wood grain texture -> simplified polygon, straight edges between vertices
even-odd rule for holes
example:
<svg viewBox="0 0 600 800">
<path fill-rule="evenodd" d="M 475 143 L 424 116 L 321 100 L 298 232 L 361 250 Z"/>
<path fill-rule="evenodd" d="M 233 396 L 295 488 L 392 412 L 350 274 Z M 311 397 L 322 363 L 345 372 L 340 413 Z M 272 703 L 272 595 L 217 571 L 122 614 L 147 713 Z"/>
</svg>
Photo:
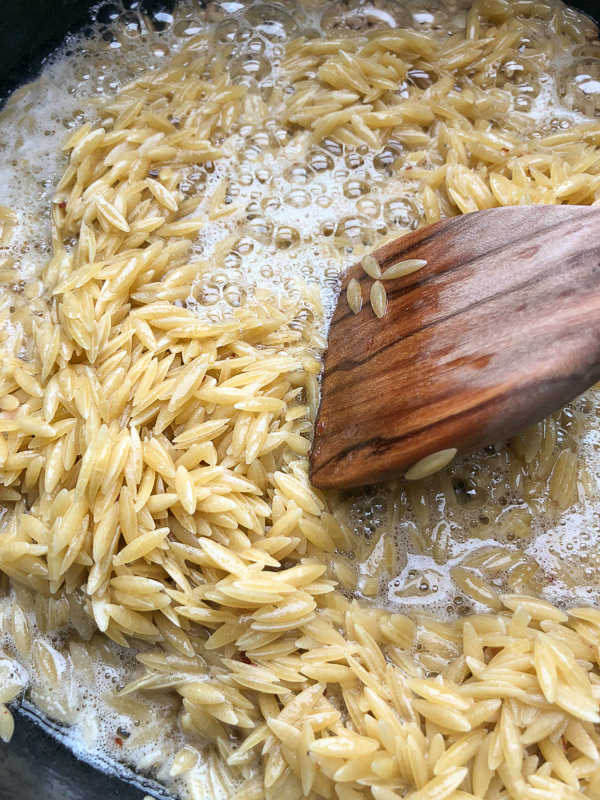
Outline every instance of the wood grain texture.
<svg viewBox="0 0 600 800">
<path fill-rule="evenodd" d="M 487 210 L 444 220 L 385 245 L 374 253 L 383 270 L 400 259 L 424 258 L 428 265 L 406 277 L 385 282 L 388 299 L 387 314 L 379 321 L 367 302 L 372 281 L 357 263 L 344 274 L 340 298 L 331 323 L 321 390 L 321 401 L 310 459 L 312 484 L 324 488 L 357 486 L 401 475 L 415 462 L 434 452 L 455 446 L 463 454 L 507 438 L 562 406 L 600 379 L 600 209 L 574 206 L 520 206 Z M 352 276 L 361 282 L 364 304 L 358 316 L 349 311 L 344 292 Z"/>
</svg>

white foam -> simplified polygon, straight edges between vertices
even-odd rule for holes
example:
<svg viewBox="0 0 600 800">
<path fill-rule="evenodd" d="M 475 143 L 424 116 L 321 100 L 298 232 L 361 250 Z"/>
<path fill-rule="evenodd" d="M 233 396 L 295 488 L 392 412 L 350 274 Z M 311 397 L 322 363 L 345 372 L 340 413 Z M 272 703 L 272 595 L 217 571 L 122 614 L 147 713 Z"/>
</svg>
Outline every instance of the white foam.
<svg viewBox="0 0 600 800">
<path fill-rule="evenodd" d="M 298 277 L 319 287 L 324 305 L 323 332 L 335 305 L 339 272 L 363 252 L 349 241 L 344 249 L 334 245 L 331 233 L 342 219 L 360 216 L 367 248 L 394 229 L 385 204 L 411 199 L 404 177 L 385 173 L 370 153 L 317 152 L 322 164 L 302 175 L 295 167 L 303 164 L 308 133 L 289 140 L 274 119 L 261 124 L 246 126 L 224 143 L 227 157 L 215 163 L 215 172 L 206 176 L 202 214 L 219 180 L 227 180 L 235 214 L 204 225 L 194 246 L 195 258 L 211 261 L 216 246 L 229 234 L 252 244 L 251 252 L 233 245 L 229 266 L 212 262 L 200 278 L 193 298 L 188 301 L 202 316 L 229 314 L 233 305 L 226 297 L 266 288 L 287 296 L 297 294 Z M 49 207 L 65 160 L 60 148 L 71 127 L 96 118 L 97 101 L 112 94 L 141 69 L 158 67 L 183 45 L 187 32 L 205 29 L 229 40 L 237 50 L 231 58 L 242 58 L 253 51 L 268 74 L 251 90 L 268 95 L 269 82 L 276 81 L 282 42 L 264 36 L 246 19 L 247 3 L 222 1 L 221 8 L 234 22 L 221 25 L 219 13 L 201 12 L 195 3 L 179 4 L 173 24 L 163 33 L 153 32 L 139 15 L 132 30 L 141 32 L 130 48 L 90 46 L 89 41 L 74 37 L 55 58 L 49 60 L 40 78 L 17 96 L 0 116 L 0 203 L 16 210 L 20 220 L 13 251 L 24 278 L 40 271 L 48 256 L 50 239 Z M 148 772 L 177 791 L 186 792 L 183 780 L 173 782 L 167 774 L 175 752 L 187 741 L 166 698 L 144 695 L 141 701 L 163 728 L 161 741 L 135 745 L 136 721 L 110 707 L 106 700 L 115 687 L 135 677 L 138 666 L 131 654 L 109 643 L 107 654 L 112 664 L 95 663 L 93 686 L 60 662 L 70 688 L 64 698 L 37 697 L 55 719 L 70 719 L 59 734 L 77 754 L 106 769 L 124 761 Z M 496 525 L 478 521 L 486 507 L 475 512 L 459 508 L 452 510 L 453 535 L 448 562 L 440 567 L 430 553 L 416 553 L 413 537 L 416 527 L 413 513 L 404 505 L 403 516 L 395 523 L 394 542 L 398 563 L 396 574 L 383 577 L 377 597 L 366 600 L 394 610 L 428 609 L 443 617 L 457 612 L 456 589 L 448 570 L 474 551 L 497 543 L 516 552 L 517 544 L 503 540 Z M 552 600 L 591 600 L 600 587 L 600 571 L 593 555 L 600 547 L 600 497 L 593 493 L 557 522 L 540 514 L 529 543 L 521 548 L 557 577 L 543 592 Z M 547 75 L 523 120 L 530 131 L 554 129 L 585 118 L 560 104 L 554 78 Z M 357 537 L 374 537 L 392 512 L 392 500 L 384 488 L 372 493 L 354 493 L 348 501 Z M 600 450 L 596 410 L 588 415 L 578 440 L 579 453 L 594 475 L 600 473 Z M 281 10 L 282 25 L 297 34 L 302 28 L 319 30 L 320 3 L 295 7 L 295 23 Z M 274 233 L 283 228 L 293 229 L 300 240 L 296 247 L 282 248 L 272 236 L 257 235 L 255 219 L 262 219 Z M 431 493 L 432 526 L 448 514 L 443 497 Z M 434 17 L 414 0 L 410 3 L 417 23 L 427 28 Z M 32 664 L 26 660 L 19 674 L 24 683 L 30 678 L 36 699 L 36 674 Z M 31 612 L 28 618 L 36 639 L 55 645 L 57 634 L 41 634 Z M 5 632 L 0 647 L 16 658 L 13 643 Z M 361 204 L 368 196 L 378 213 L 371 218 Z M 570 56 L 559 56 L 553 70 L 560 73 Z M 380 559 L 383 543 L 380 539 L 370 557 Z M 570 590 L 566 577 L 575 575 L 579 585 Z M 13 596 L 0 603 L 7 615 Z M 372 190 L 361 202 L 361 184 Z M 519 506 L 514 497 L 507 497 L 507 508 Z M 201 779 L 204 767 L 201 762 L 193 773 Z M 106 34 L 97 25 L 95 42 Z M 368 562 L 358 569 L 364 577 L 368 573 Z M 129 739 L 118 734 L 119 729 L 131 731 Z M 498 586 L 504 586 L 506 576 L 498 575 Z M 495 480 L 509 483 L 505 472 Z M 279 135 L 282 144 L 271 146 Z M 271 144 L 261 146 L 261 136 Z"/>
</svg>

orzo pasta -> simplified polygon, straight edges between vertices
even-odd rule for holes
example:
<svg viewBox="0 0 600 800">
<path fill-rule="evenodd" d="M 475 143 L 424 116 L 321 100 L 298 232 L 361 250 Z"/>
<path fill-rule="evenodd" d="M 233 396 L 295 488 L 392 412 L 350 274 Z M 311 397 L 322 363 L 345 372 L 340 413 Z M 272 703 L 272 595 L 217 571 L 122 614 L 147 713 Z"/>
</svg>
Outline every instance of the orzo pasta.
<svg viewBox="0 0 600 800">
<path fill-rule="evenodd" d="M 424 266 L 413 259 L 382 270 L 369 254 L 388 238 L 459 212 L 520 203 L 595 203 L 600 195 L 600 48 L 594 23 L 555 0 L 478 0 L 474 3 L 367 0 L 182 3 L 170 15 L 100 4 L 92 38 L 69 41 L 36 82 L 14 94 L 0 117 L 0 575 L 0 739 L 10 740 L 14 724 L 9 706 L 31 703 L 57 724 L 79 753 L 120 761 L 153 776 L 181 798 L 411 800 L 600 798 L 600 610 L 595 607 L 600 580 L 599 399 L 596 389 L 514 439 L 448 465 L 450 449 L 418 463 L 405 480 L 357 491 L 322 493 L 309 485 L 307 465 L 327 324 L 344 266 L 363 260 L 372 310 L 383 320 L 388 282 Z M 370 307 L 353 283 L 346 299 L 358 322 Z"/>
</svg>

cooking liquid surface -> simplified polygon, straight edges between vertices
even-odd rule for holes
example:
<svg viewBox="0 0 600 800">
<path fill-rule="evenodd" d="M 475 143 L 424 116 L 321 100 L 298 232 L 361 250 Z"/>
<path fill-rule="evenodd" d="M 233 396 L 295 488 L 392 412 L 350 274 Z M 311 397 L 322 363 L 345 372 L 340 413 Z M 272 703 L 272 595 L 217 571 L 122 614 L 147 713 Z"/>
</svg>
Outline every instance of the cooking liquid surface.
<svg viewBox="0 0 600 800">
<path fill-rule="evenodd" d="M 508 444 L 496 443 L 483 452 L 459 460 L 431 479 L 411 484 L 399 481 L 333 496 L 336 513 L 355 533 L 356 548 L 332 558 L 332 574 L 347 592 L 369 604 L 400 611 L 427 611 L 441 617 L 487 610 L 485 605 L 467 598 L 455 581 L 456 575 L 482 576 L 495 591 L 527 590 L 562 605 L 594 602 L 600 588 L 600 496 L 596 477 L 600 472 L 600 392 L 592 390 L 549 420 Z M 194 257 L 206 262 L 191 296 L 180 302 L 209 320 L 223 320 L 237 306 L 251 302 L 258 287 L 286 295 L 299 294 L 302 281 L 321 297 L 324 314 L 314 321 L 324 341 L 342 270 L 385 240 L 425 223 L 411 168 L 428 164 L 419 149 L 391 139 L 382 151 L 372 152 L 367 146 L 345 147 L 327 139 L 313 147 L 308 133 L 295 131 L 268 113 L 254 121 L 244 120 L 234 135 L 219 142 L 227 157 L 191 170 L 180 188 L 190 196 L 205 196 L 198 213 L 207 213 L 218 194 L 224 214 L 203 226 L 194 245 Z M 288 42 L 301 35 L 335 35 L 339 24 L 360 30 L 362 25 L 411 26 L 440 38 L 465 26 L 465 14 L 460 6 L 386 2 L 371 4 L 367 23 L 358 8 L 332 2 L 322 15 L 322 4 L 309 1 L 272 6 L 234 2 L 212 3 L 204 10 L 185 2 L 153 19 L 114 4 L 99 7 L 92 37 L 70 39 L 44 69 L 40 78 L 17 93 L 0 116 L 0 203 L 17 211 L 18 227 L 11 248 L 0 252 L 1 301 L 30 314 L 45 297 L 38 276 L 50 253 L 50 212 L 54 190 L 66 162 L 60 147 L 68 133 L 85 121 L 97 122 L 97 105 L 146 69 L 160 69 L 191 37 L 202 33 L 213 52 L 227 49 L 230 73 L 271 108 L 272 98 L 290 91 L 289 77 L 278 68 Z M 51 718 L 65 723 L 65 736 L 77 753 L 100 760 L 124 761 L 183 792 L 168 774 L 174 753 L 186 743 L 168 695 L 142 698 L 148 717 L 134 721 L 110 706 L 110 693 L 130 680 L 139 669 L 134 655 L 94 634 L 93 642 L 102 662 L 90 660 L 71 627 L 40 631 L 35 622 L 35 604 L 28 590 L 7 588 L 0 612 L 7 620 L 15 598 L 26 612 L 32 638 L 62 654 L 68 691 L 55 699 L 32 662 L 18 656 L 18 643 L 5 632 L 0 645 L 7 658 L 0 667 L 31 690 L 30 700 Z M 515 106 L 533 137 L 561 130 L 597 114 L 592 86 L 588 105 L 573 101 L 572 52 L 554 52 L 537 85 L 516 93 Z M 576 455 L 578 481 L 565 495 L 552 497 L 552 469 L 540 466 L 545 447 L 554 455 L 566 449 Z M 584 55 L 591 63 L 588 85 L 600 76 L 600 49 L 590 43 Z M 164 740 L 144 742 L 143 731 L 159 719 Z M 510 80 L 520 69 L 517 50 L 514 63 L 503 64 L 503 80 Z M 55 623 L 65 623 L 68 612 L 65 606 L 57 607 Z M 88 639 L 93 630 L 83 621 L 78 631 Z M 427 81 L 427 75 L 412 75 L 407 81 Z M 201 780 L 202 763 L 194 768 Z"/>
</svg>

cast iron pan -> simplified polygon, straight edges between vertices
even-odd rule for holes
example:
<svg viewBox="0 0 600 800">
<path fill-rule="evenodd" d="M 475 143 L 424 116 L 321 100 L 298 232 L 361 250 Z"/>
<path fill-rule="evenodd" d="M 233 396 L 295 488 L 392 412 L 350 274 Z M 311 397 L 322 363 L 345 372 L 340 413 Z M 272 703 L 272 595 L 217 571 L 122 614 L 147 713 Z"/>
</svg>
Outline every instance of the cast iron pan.
<svg viewBox="0 0 600 800">
<path fill-rule="evenodd" d="M 78 800 L 142 800 L 147 793 L 164 800 L 169 797 L 155 784 L 130 774 L 131 783 L 102 772 L 79 760 L 63 745 L 40 725 L 33 711 L 24 707 L 15 710 L 16 726 L 14 737 L 8 745 L 0 744 L 0 800 Z M 89 8 L 97 3 L 93 0 L 0 0 L 0 105 L 10 92 L 37 74 L 44 60 L 64 39 L 67 33 L 84 30 L 89 21 Z M 132 8 L 141 6 L 150 13 L 171 10 L 174 0 L 125 0 L 125 5 Z M 596 19 L 600 19 L 600 0 L 580 0 L 571 4 Z"/>
</svg>

